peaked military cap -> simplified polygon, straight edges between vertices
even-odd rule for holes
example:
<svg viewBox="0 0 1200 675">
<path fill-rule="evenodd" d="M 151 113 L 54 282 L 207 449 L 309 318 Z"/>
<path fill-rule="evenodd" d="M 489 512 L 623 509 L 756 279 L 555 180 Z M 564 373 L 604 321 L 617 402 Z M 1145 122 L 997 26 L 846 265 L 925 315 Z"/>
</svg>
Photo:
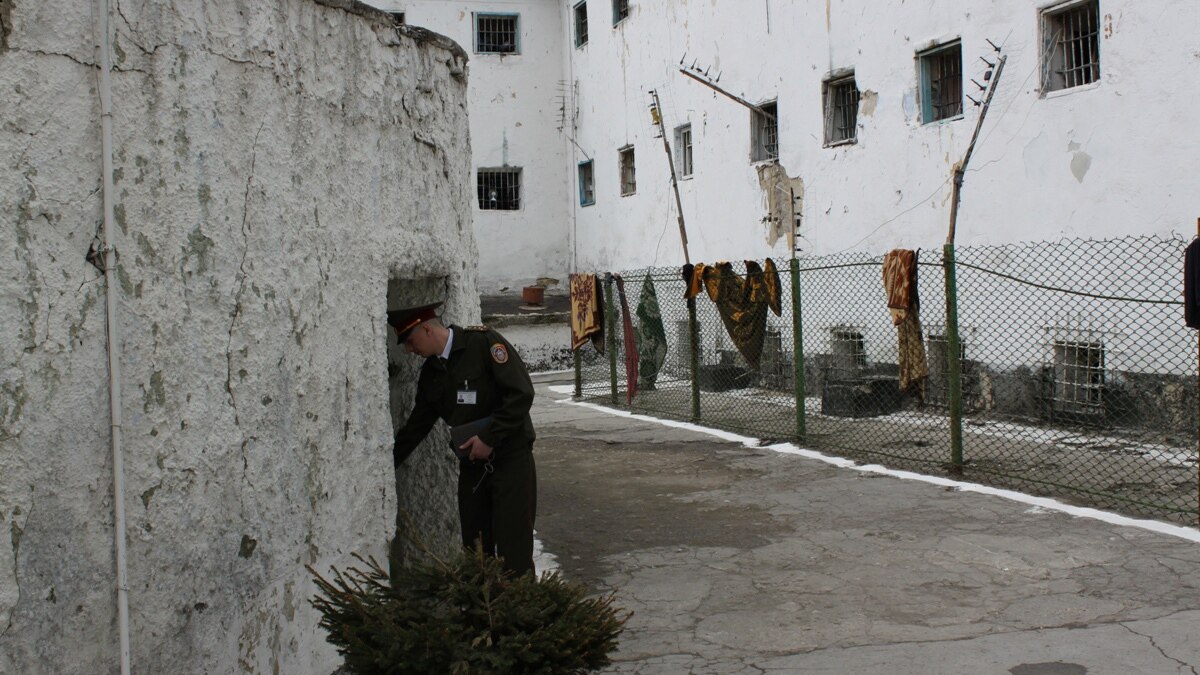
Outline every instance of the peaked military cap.
<svg viewBox="0 0 1200 675">
<path fill-rule="evenodd" d="M 422 323 L 438 316 L 435 310 L 441 306 L 444 302 L 437 302 L 415 307 L 387 311 L 388 322 L 396 331 L 399 339 L 402 343 L 413 329 Z"/>
</svg>

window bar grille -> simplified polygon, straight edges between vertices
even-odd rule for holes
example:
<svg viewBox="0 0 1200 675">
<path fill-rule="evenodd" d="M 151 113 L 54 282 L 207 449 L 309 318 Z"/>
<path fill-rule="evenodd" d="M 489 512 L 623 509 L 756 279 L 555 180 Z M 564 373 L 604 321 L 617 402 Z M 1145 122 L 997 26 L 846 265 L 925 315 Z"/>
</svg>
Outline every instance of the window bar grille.
<svg viewBox="0 0 1200 675">
<path fill-rule="evenodd" d="M 832 142 L 838 142 L 852 140 L 856 137 L 856 125 L 859 97 L 855 81 L 851 79 L 834 85 L 834 118 L 835 122 Z"/>
<path fill-rule="evenodd" d="M 1098 50 L 1098 7 L 1090 2 L 1083 6 L 1063 12 L 1060 19 L 1061 32 L 1057 51 L 1062 55 L 1062 69 L 1059 73 L 1066 88 L 1092 83 L 1098 79 L 1099 73 Z"/>
<path fill-rule="evenodd" d="M 494 16 L 478 15 L 477 20 L 477 51 L 483 53 L 517 53 L 517 16 Z"/>
<path fill-rule="evenodd" d="M 764 140 L 763 144 L 765 153 L 768 158 L 774 158 L 778 157 L 778 130 L 777 121 L 764 117 Z"/>
<path fill-rule="evenodd" d="M 1063 412 L 1090 415 L 1103 414 L 1103 392 L 1105 384 L 1104 348 L 1103 343 L 1060 340 L 1054 342 L 1055 359 L 1053 384 L 1054 388 L 1053 399 L 1058 409 Z"/>
<path fill-rule="evenodd" d="M 928 62 L 930 87 L 934 120 L 946 119 L 962 114 L 961 50 L 956 47 L 930 56 Z"/>
<path fill-rule="evenodd" d="M 691 126 L 680 128 L 680 136 L 677 142 L 680 150 L 680 156 L 681 174 L 685 177 L 691 176 L 693 172 L 693 159 L 692 136 Z"/>
<path fill-rule="evenodd" d="M 480 170 L 477 175 L 477 195 L 480 210 L 520 210 L 520 171 L 506 170 Z"/>
</svg>

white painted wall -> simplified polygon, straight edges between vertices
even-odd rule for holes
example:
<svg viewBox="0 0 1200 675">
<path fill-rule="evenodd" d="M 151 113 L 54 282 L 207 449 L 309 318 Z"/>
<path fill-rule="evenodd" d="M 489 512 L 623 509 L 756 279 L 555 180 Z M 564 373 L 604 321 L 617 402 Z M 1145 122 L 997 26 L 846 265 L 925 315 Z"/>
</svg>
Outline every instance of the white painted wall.
<svg viewBox="0 0 1200 675">
<path fill-rule="evenodd" d="M 494 1 L 450 0 L 372 0 L 371 4 L 388 11 L 403 11 L 408 24 L 430 28 L 455 40 L 470 53 L 469 114 L 474 168 L 522 167 L 522 208 L 517 211 L 482 210 L 474 203 L 474 222 L 477 239 L 482 242 L 479 264 L 481 293 L 495 293 L 506 287 L 516 292 L 540 277 L 556 278 L 565 286 L 570 259 L 569 240 L 570 203 L 562 197 L 569 188 L 570 175 L 564 172 L 567 136 L 558 129 L 562 124 L 563 49 L 562 12 L 559 0 L 498 0 Z M 474 53 L 473 12 L 516 13 L 520 15 L 520 54 L 510 55 Z"/>
<path fill-rule="evenodd" d="M 118 258 L 121 378 L 133 668 L 138 673 L 231 672 L 329 673 L 340 663 L 309 601 L 315 590 L 306 566 L 353 565 L 352 552 L 384 558 L 397 504 L 392 458 L 393 410 L 411 403 L 411 378 L 389 398 L 389 343 L 401 377 L 416 367 L 397 353 L 384 318 L 389 304 L 435 292 L 455 320 L 474 323 L 479 315 L 470 197 L 464 61 L 451 41 L 398 29 L 387 16 L 351 1 L 125 0 L 113 6 L 115 54 L 113 126 Z M 0 155 L 0 342 L 0 631 L 0 673 L 116 673 L 118 654 L 104 278 L 86 259 L 102 217 L 100 141 L 92 3 L 48 0 L 0 5 Z M 402 503 L 420 504 L 429 543 L 452 546 L 457 535 L 450 454 L 440 445 L 441 468 L 430 453 L 401 473 Z"/>
<path fill-rule="evenodd" d="M 588 0 L 593 9 L 589 45 L 573 52 L 571 77 L 580 85 L 579 145 L 596 160 L 597 204 L 578 210 L 578 244 L 580 269 L 628 268 L 682 262 L 665 157 L 647 111 L 650 88 L 660 91 L 668 128 L 691 121 L 695 140 L 696 176 L 680 184 L 693 261 L 788 255 L 786 241 L 767 246 L 763 195 L 749 155 L 749 111 L 676 72 L 681 56 L 721 75 L 720 85 L 755 102 L 779 98 L 782 166 L 805 183 L 801 247 L 805 253 L 938 247 L 946 237 L 950 169 L 966 150 L 978 112 L 968 101 L 964 118 L 923 126 L 918 117 L 916 51 L 935 41 L 961 37 L 966 76 L 982 79 L 981 54 L 994 61 L 985 37 L 1004 45 L 1009 60 L 967 175 L 959 224 L 958 243 L 998 243 L 1072 236 L 1109 237 L 1137 233 L 1190 232 L 1200 211 L 1193 172 L 1200 145 L 1191 123 L 1200 95 L 1200 57 L 1188 26 L 1200 25 L 1200 4 L 1174 0 L 1102 1 L 1101 83 L 1043 97 L 1038 91 L 1038 1 L 938 0 L 919 8 L 901 2 L 633 2 L 630 17 L 614 29 L 608 25 L 607 0 Z M 824 149 L 821 81 L 830 71 L 854 67 L 863 98 L 857 144 Z M 616 149 L 631 142 L 638 153 L 638 193 L 619 197 Z"/>
</svg>

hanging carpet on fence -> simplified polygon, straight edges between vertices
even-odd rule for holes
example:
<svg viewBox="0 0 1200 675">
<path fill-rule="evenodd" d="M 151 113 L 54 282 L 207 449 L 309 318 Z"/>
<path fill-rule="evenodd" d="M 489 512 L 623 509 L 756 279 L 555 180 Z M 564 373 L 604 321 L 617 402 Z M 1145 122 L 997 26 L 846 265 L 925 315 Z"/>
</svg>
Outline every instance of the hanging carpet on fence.
<svg viewBox="0 0 1200 675">
<path fill-rule="evenodd" d="M 627 404 L 631 404 L 637 392 L 639 360 L 637 342 L 629 308 L 623 278 L 616 274 L 612 274 L 617 286 L 622 318 L 623 330 L 627 388 Z"/>
<path fill-rule="evenodd" d="M 767 294 L 760 267 L 752 261 L 747 261 L 748 275 L 744 278 L 735 273 L 730 262 L 720 262 L 706 269 L 704 275 L 704 283 L 709 296 L 715 303 L 730 338 L 751 369 L 759 370 L 765 334 L 766 313 L 768 309 Z"/>
<path fill-rule="evenodd" d="M 636 333 L 636 338 L 640 357 L 639 364 L 639 389 L 654 390 L 657 377 L 664 362 L 668 347 L 656 291 L 649 272 L 643 282 L 636 314 L 639 321 Z"/>
<path fill-rule="evenodd" d="M 917 282 L 917 255 L 913 250 L 895 249 L 884 255 L 882 274 L 883 283 L 887 296 L 888 307 L 893 323 L 897 328 L 899 368 L 899 389 L 923 399 L 924 385 L 928 375 L 928 368 L 919 315 L 919 300 Z"/>
<path fill-rule="evenodd" d="M 775 264 L 771 258 L 766 258 L 763 267 L 763 281 L 766 286 L 767 300 L 771 311 L 777 316 L 781 316 L 781 288 L 779 274 Z"/>
<path fill-rule="evenodd" d="M 590 339 L 599 353 L 604 354 L 604 307 L 602 287 L 596 274 L 571 274 L 569 278 L 571 309 L 571 346 L 573 350 L 582 347 Z"/>
</svg>

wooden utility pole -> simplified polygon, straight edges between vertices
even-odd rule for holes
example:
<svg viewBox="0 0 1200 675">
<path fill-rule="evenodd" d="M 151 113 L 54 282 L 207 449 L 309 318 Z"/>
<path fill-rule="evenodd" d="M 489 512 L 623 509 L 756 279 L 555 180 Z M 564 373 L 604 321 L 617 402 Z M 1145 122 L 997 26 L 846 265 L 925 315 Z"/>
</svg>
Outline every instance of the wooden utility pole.
<svg viewBox="0 0 1200 675">
<path fill-rule="evenodd" d="M 671 148 L 666 133 L 660 101 L 656 90 L 650 90 L 654 102 L 651 111 L 652 117 L 660 132 L 670 171 L 671 183 L 677 210 L 677 218 L 686 265 L 691 265 L 685 223 Z M 690 366 L 691 370 L 691 400 L 692 408 L 691 421 L 700 422 L 699 359 L 699 330 L 695 297 L 690 297 L 686 300 L 689 317 Z"/>
<path fill-rule="evenodd" d="M 960 338 L 958 328 L 955 247 L 956 229 L 961 190 L 967 165 L 972 155 L 983 123 L 991 103 L 1006 61 L 1006 55 L 1000 55 L 971 139 L 963 159 L 954 165 L 949 229 L 944 249 L 943 261 L 945 278 L 947 373 L 950 424 L 951 456 L 950 472 L 956 475 L 961 475 L 964 463 L 963 456 L 961 372 Z"/>
<path fill-rule="evenodd" d="M 667 136 L 661 110 L 660 101 L 656 90 L 649 91 L 654 101 L 651 111 L 652 117 L 659 130 L 667 157 L 670 170 L 671 184 L 677 209 L 677 220 L 684 254 L 685 262 L 690 264 L 688 241 L 679 192 L 677 178 L 673 160 L 673 156 Z"/>
</svg>

